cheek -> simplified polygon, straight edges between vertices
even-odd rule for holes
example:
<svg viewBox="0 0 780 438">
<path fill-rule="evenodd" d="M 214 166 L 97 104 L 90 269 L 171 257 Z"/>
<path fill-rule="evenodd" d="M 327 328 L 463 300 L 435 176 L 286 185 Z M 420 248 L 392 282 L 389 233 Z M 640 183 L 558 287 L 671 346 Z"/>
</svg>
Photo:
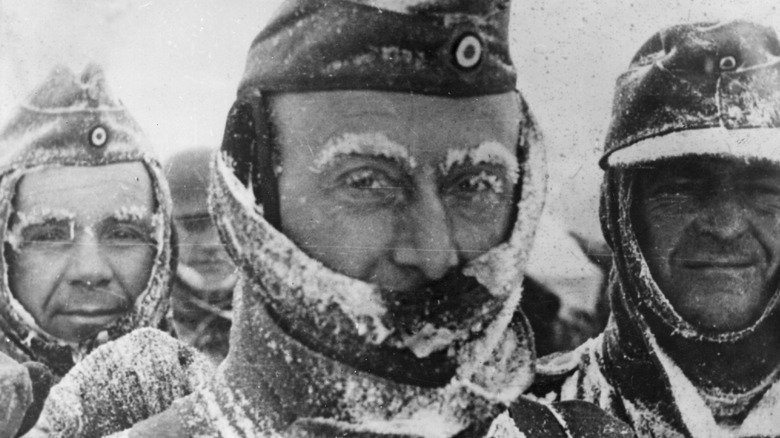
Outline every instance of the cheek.
<svg viewBox="0 0 780 438">
<path fill-rule="evenodd" d="M 20 254 L 9 258 L 9 286 L 12 293 L 22 305 L 38 319 L 45 311 L 44 307 L 49 296 L 53 294 L 64 271 L 63 263 L 57 263 L 64 257 L 48 257 L 41 255 L 30 255 Z"/>
<path fill-rule="evenodd" d="M 483 208 L 474 209 L 467 205 L 460 208 L 453 206 L 449 207 L 455 242 L 458 247 L 467 261 L 477 257 L 497 245 L 506 241 L 512 232 L 513 207 L 512 200 L 508 199 L 502 202 L 493 204 Z"/>
<path fill-rule="evenodd" d="M 155 255 L 155 250 L 151 247 L 145 247 L 132 250 L 123 255 L 120 263 L 112 262 L 112 268 L 115 276 L 125 293 L 129 295 L 134 300 L 145 290 L 149 282 Z"/>
<path fill-rule="evenodd" d="M 663 264 L 668 257 L 673 251 L 682 238 L 686 229 L 695 218 L 695 214 L 690 213 L 690 208 L 685 208 L 678 205 L 660 206 L 650 202 L 638 204 L 632 219 L 636 236 L 644 257 L 651 268 L 655 265 Z"/>
<path fill-rule="evenodd" d="M 392 209 L 379 209 L 363 210 L 340 206 L 326 200 L 321 202 L 303 201 L 292 202 L 288 199 L 283 201 L 281 212 L 283 232 L 306 253 L 332 269 L 352 277 L 366 280 L 370 279 L 376 266 L 385 258 L 388 250 L 392 246 L 394 215 Z"/>
</svg>

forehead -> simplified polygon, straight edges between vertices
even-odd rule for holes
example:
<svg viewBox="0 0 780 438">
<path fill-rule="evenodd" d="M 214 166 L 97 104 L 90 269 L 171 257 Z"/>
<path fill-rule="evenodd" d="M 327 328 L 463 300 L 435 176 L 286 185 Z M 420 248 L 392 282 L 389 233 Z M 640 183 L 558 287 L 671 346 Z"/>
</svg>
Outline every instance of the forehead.
<svg viewBox="0 0 780 438">
<path fill-rule="evenodd" d="M 154 197 L 151 179 L 144 165 L 140 162 L 133 162 L 91 167 L 71 166 L 55 168 L 46 168 L 25 174 L 18 183 L 15 199 L 15 207 L 16 211 L 29 212 L 35 210 L 66 210 L 74 213 L 78 216 L 89 216 L 111 214 L 124 207 L 145 207 L 151 212 L 154 205 Z"/>
<path fill-rule="evenodd" d="M 696 155 L 663 160 L 642 165 L 636 167 L 640 180 L 649 184 L 665 183 L 671 178 L 687 178 L 706 179 L 712 181 L 735 179 L 780 178 L 780 163 L 756 159 L 746 160 L 742 158 L 701 155 Z"/>
<path fill-rule="evenodd" d="M 454 99 L 432 96 L 382 92 L 350 90 L 308 93 L 286 93 L 274 96 L 271 104 L 274 124 L 278 132 L 278 142 L 282 147 L 284 155 L 299 153 L 314 155 L 328 140 L 352 133 L 378 133 L 407 148 L 412 156 L 423 157 L 429 155 L 444 156 L 448 150 L 471 148 L 488 141 L 498 142 L 513 150 L 517 142 L 519 122 L 521 117 L 518 98 L 515 93 Z"/>
</svg>

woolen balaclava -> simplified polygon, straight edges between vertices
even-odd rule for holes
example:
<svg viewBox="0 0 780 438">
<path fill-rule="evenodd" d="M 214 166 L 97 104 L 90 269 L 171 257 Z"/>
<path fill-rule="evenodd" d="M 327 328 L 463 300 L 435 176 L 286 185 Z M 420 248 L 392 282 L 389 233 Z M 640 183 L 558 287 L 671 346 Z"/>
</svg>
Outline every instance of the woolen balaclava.
<svg viewBox="0 0 780 438">
<path fill-rule="evenodd" d="M 604 234 L 614 253 L 614 267 L 611 291 L 613 319 L 604 334 L 602 367 L 609 383 L 618 390 L 629 418 L 640 435 L 678 433 L 682 436 L 697 436 L 708 427 L 688 419 L 675 401 L 669 379 L 660 361 L 668 359 L 658 346 L 657 339 L 681 338 L 703 346 L 746 342 L 775 318 L 780 294 L 775 292 L 762 315 L 753 325 L 742 330 L 715 332 L 689 323 L 677 313 L 653 279 L 638 243 L 631 215 L 636 170 L 645 164 L 678 157 L 726 157 L 745 161 L 766 160 L 780 164 L 780 149 L 776 146 L 780 133 L 780 43 L 773 29 L 744 21 L 711 24 L 689 24 L 670 27 L 654 35 L 636 54 L 628 70 L 617 81 L 612 119 L 601 164 L 606 171 L 601 198 L 601 221 Z M 776 376 L 759 388 L 744 388 L 744 394 L 717 394 L 707 399 L 715 417 L 745 418 L 749 409 Z M 706 398 L 706 388 L 696 388 L 701 392 Z M 690 427 L 705 427 L 696 431 Z"/>
<path fill-rule="evenodd" d="M 2 277 L 0 281 L 0 329 L 4 335 L 0 349 L 18 361 L 39 361 L 50 367 L 56 375 L 61 377 L 78 361 L 99 344 L 119 337 L 139 327 L 160 327 L 168 308 L 168 297 L 174 260 L 171 242 L 171 198 L 160 165 L 145 135 L 124 106 L 107 89 L 103 72 L 97 65 L 89 65 L 78 78 L 67 68 L 57 67 L 15 111 L 0 133 L 0 236 L 5 244 L 0 247 Z M 136 300 L 132 310 L 91 338 L 76 345 L 67 343 L 40 328 L 29 312 L 14 297 L 9 287 L 7 253 L 13 244 L 8 228 L 8 222 L 13 212 L 13 200 L 18 183 L 24 175 L 44 169 L 68 166 L 93 167 L 128 162 L 142 162 L 151 178 L 156 203 L 154 240 L 156 252 L 147 287 Z"/>
<path fill-rule="evenodd" d="M 274 134 L 269 115 L 269 97 L 274 93 L 336 90 L 370 90 L 444 97 L 458 99 L 515 91 L 516 74 L 509 57 L 507 34 L 509 0 L 436 0 L 388 1 L 307 0 L 285 2 L 278 14 L 253 42 L 237 99 L 229 115 L 223 145 L 213 169 L 212 213 L 226 245 L 243 274 L 236 293 L 231 349 L 212 386 L 192 396 L 199 402 L 181 406 L 181 416 L 192 431 L 250 436 L 260 428 L 267 431 L 323 432 L 326 428 L 357 433 L 415 436 L 449 436 L 484 426 L 528 387 L 533 377 L 533 340 L 525 318 L 517 311 L 522 289 L 523 273 L 543 199 L 545 178 L 543 149 L 534 121 L 522 99 L 517 152 L 521 176 L 516 195 L 517 217 L 508 240 L 460 268 L 463 282 L 454 282 L 448 291 L 456 297 L 461 287 L 481 298 L 471 307 L 444 298 L 445 304 L 428 303 L 426 315 L 412 315 L 413 324 L 401 324 L 383 288 L 333 271 L 309 256 L 279 230 L 277 180 L 273 162 Z M 414 381 L 429 366 L 438 366 L 429 358 L 448 354 L 452 377 L 446 382 Z"/>
</svg>

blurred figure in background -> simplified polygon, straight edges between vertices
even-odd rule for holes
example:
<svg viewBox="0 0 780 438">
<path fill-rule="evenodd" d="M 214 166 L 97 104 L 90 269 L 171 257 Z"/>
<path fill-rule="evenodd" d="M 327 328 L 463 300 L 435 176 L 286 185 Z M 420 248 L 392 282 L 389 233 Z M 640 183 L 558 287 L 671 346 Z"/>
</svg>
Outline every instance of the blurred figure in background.
<svg viewBox="0 0 780 438">
<path fill-rule="evenodd" d="M 164 167 L 170 185 L 174 208 L 174 221 L 178 238 L 179 262 L 171 296 L 175 328 L 179 338 L 205 352 L 216 361 L 220 361 L 227 355 L 231 317 L 233 289 L 237 279 L 236 269 L 221 243 L 217 230 L 210 217 L 208 207 L 209 164 L 215 151 L 210 148 L 203 147 L 185 150 L 171 157 Z"/>
</svg>

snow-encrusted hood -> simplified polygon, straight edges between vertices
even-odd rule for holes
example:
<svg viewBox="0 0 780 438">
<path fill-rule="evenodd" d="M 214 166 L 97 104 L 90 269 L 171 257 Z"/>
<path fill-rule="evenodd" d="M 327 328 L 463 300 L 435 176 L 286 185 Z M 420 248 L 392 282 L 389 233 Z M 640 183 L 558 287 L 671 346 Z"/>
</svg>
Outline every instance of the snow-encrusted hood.
<svg viewBox="0 0 780 438">
<path fill-rule="evenodd" d="M 636 56 L 628 72 L 617 81 L 613 118 L 602 163 L 606 171 L 601 194 L 601 221 L 603 233 L 613 251 L 613 268 L 610 287 L 612 318 L 603 336 L 602 359 L 599 364 L 611 386 L 617 388 L 630 417 L 662 419 L 654 427 L 670 427 L 686 437 L 691 431 L 684 410 L 693 408 L 675 403 L 672 380 L 686 379 L 658 346 L 661 339 L 682 339 L 689 344 L 711 348 L 748 341 L 775 318 L 780 293 L 775 292 L 762 315 L 752 326 L 739 330 L 723 332 L 710 331 L 687 322 L 677 313 L 654 280 L 639 245 L 631 215 L 637 169 L 649 162 L 683 156 L 709 156 L 780 161 L 780 86 L 780 45 L 773 30 L 750 23 L 738 21 L 711 25 L 683 25 L 664 30 L 649 40 Z M 758 388 L 743 388 L 741 394 L 723 394 L 718 402 L 724 417 L 730 411 L 744 414 L 750 403 L 777 378 L 773 374 Z M 760 137 L 767 142 L 753 141 Z"/>
<path fill-rule="evenodd" d="M 42 362 L 53 369 L 61 377 L 79 360 L 98 344 L 117 338 L 139 327 L 159 327 L 167 311 L 172 271 L 175 263 L 171 242 L 171 197 L 161 167 L 147 139 L 136 122 L 120 102 L 112 96 L 106 87 L 103 73 L 98 66 L 90 64 L 79 78 L 65 67 L 56 67 L 49 76 L 16 110 L 0 133 L 0 241 L 8 242 L 8 221 L 13 211 L 12 203 L 18 182 L 26 174 L 48 168 L 67 166 L 100 166 L 118 163 L 142 162 L 151 179 L 156 206 L 154 240 L 158 244 L 148 284 L 136 301 L 132 310 L 92 338 L 77 345 L 71 345 L 44 331 L 13 296 L 9 288 L 6 255 L 7 245 L 0 246 L 0 324 L 5 340 L 0 348 L 19 361 L 32 360 Z"/>
</svg>

